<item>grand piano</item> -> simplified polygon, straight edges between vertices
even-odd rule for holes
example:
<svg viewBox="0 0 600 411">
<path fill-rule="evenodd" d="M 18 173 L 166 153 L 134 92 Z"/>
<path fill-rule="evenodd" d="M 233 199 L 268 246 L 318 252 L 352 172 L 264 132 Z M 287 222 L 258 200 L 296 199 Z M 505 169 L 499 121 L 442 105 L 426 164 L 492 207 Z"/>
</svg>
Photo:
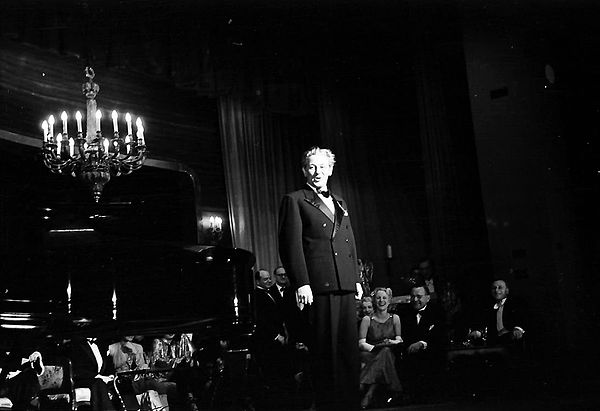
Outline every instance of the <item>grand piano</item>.
<svg viewBox="0 0 600 411">
<path fill-rule="evenodd" d="M 185 173 L 144 167 L 134 174 L 109 182 L 99 204 L 95 204 L 86 188 L 69 177 L 52 175 L 31 157 L 28 172 L 17 176 L 13 171 L 20 165 L 11 163 L 15 157 L 6 155 L 0 162 L 3 188 L 0 198 L 1 227 L 0 249 L 0 369 L 7 352 L 18 347 L 21 353 L 50 341 L 56 344 L 77 337 L 93 336 L 110 343 L 125 335 L 141 335 L 149 339 L 168 333 L 192 333 L 196 346 L 211 345 L 218 341 L 231 352 L 245 352 L 253 325 L 251 300 L 253 255 L 250 251 L 231 247 L 226 237 L 220 241 L 203 241 L 197 235 L 198 209 L 195 188 Z M 12 145 L 1 141 L 0 153 L 11 153 Z"/>
</svg>

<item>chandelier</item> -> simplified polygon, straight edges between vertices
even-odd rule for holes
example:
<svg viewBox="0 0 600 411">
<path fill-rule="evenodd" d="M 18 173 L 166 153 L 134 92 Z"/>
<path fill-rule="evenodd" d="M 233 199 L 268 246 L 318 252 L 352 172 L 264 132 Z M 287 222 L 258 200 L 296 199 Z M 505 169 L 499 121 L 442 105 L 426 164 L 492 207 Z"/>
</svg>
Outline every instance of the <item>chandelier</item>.
<svg viewBox="0 0 600 411">
<path fill-rule="evenodd" d="M 125 113 L 126 135 L 122 136 L 119 132 L 119 115 L 114 109 L 111 114 L 113 126 L 112 136 L 103 136 L 101 129 L 102 110 L 98 110 L 95 98 L 99 90 L 99 85 L 93 82 L 95 75 L 92 68 L 86 66 L 85 73 L 87 80 L 82 86 L 82 91 L 87 100 L 86 135 L 83 134 L 81 114 L 78 110 L 75 114 L 77 130 L 76 136 L 69 136 L 68 129 L 69 116 L 64 110 L 60 117 L 62 121 L 62 133 L 54 133 L 55 118 L 52 114 L 42 124 L 44 137 L 42 151 L 44 164 L 54 173 L 69 174 L 82 180 L 90 187 L 95 201 L 99 202 L 104 186 L 110 179 L 112 175 L 117 176 L 130 173 L 140 168 L 146 158 L 146 150 L 142 120 L 138 117 L 135 123 L 137 132 L 133 136 L 132 121 L 131 113 Z"/>
</svg>

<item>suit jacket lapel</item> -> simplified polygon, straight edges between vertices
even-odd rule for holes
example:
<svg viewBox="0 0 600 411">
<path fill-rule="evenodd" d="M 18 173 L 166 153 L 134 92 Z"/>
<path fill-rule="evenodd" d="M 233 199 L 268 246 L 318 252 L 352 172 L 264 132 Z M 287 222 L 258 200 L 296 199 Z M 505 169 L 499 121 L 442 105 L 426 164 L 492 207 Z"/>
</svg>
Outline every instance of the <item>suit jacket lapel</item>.
<svg viewBox="0 0 600 411">
<path fill-rule="evenodd" d="M 318 209 L 329 218 L 331 222 L 335 222 L 335 216 L 331 211 L 324 203 L 318 195 L 312 190 L 305 190 L 305 201 L 306 201 Z"/>
<path fill-rule="evenodd" d="M 334 206 L 336 210 L 335 220 L 334 223 L 334 231 L 332 237 L 335 237 L 342 223 L 343 216 L 347 216 L 347 212 L 345 208 L 343 207 L 342 202 L 337 200 L 332 193 L 332 198 L 334 202 Z"/>
</svg>

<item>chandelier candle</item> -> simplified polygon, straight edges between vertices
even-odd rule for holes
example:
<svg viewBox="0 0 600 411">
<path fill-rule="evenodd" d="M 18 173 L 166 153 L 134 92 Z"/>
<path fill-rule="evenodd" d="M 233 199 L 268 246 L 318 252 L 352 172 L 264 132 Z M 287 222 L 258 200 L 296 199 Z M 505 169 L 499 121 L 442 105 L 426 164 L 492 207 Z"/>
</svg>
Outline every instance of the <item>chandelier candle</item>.
<svg viewBox="0 0 600 411">
<path fill-rule="evenodd" d="M 99 202 L 104 185 L 110 180 L 111 176 L 118 176 L 122 174 L 129 174 L 142 166 L 147 156 L 142 120 L 138 117 L 136 121 L 136 139 L 132 138 L 132 117 L 130 113 L 126 113 L 125 120 L 127 127 L 127 134 L 123 137 L 119 135 L 119 129 L 118 125 L 119 115 L 116 110 L 112 110 L 111 115 L 113 123 L 113 135 L 109 137 L 103 137 L 101 129 L 102 111 L 98 109 L 95 98 L 99 90 L 99 86 L 92 81 L 95 76 L 93 69 L 86 67 L 85 72 L 87 80 L 83 85 L 83 93 L 87 98 L 86 123 L 86 135 L 83 134 L 82 117 L 81 111 L 76 111 L 75 116 L 77 128 L 77 136 L 69 136 L 68 131 L 69 114 L 63 110 L 60 116 L 62 123 L 62 131 L 54 139 L 54 129 L 55 117 L 51 115 L 42 122 L 43 138 L 42 154 L 45 165 L 54 173 L 66 173 L 79 178 L 90 186 L 95 201 Z"/>
</svg>

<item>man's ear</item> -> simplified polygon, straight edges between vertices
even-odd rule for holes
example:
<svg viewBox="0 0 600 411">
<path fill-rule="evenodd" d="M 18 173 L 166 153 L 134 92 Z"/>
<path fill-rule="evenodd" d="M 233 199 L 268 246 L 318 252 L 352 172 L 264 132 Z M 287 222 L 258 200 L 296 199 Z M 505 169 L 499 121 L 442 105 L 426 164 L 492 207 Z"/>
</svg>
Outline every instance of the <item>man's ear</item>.
<svg viewBox="0 0 600 411">
<path fill-rule="evenodd" d="M 307 172 L 305 168 L 303 166 L 301 169 L 304 177 L 307 177 Z"/>
</svg>

